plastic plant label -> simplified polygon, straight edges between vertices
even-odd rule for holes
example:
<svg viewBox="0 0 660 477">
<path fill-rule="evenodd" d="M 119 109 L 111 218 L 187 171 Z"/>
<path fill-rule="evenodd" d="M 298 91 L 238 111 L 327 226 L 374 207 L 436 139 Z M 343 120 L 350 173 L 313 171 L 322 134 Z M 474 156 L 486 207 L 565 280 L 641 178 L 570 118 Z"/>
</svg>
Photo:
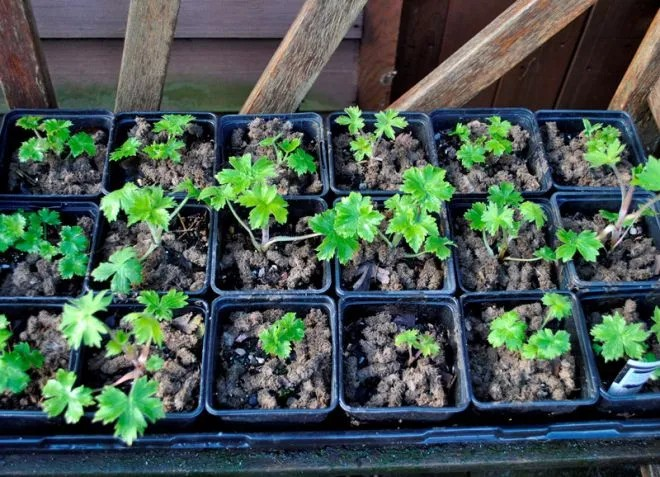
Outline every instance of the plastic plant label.
<svg viewBox="0 0 660 477">
<path fill-rule="evenodd" d="M 619 373 L 611 385 L 608 391 L 611 394 L 617 396 L 624 396 L 637 394 L 651 376 L 660 366 L 660 361 L 645 362 L 634 360 L 628 360 L 625 366 Z"/>
</svg>

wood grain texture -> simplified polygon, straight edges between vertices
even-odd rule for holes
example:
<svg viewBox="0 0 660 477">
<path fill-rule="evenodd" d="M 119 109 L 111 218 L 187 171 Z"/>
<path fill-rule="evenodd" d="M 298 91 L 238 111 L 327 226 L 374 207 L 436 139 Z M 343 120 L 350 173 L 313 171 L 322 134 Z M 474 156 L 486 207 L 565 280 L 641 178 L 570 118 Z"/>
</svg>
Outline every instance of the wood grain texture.
<svg viewBox="0 0 660 477">
<path fill-rule="evenodd" d="M 7 104 L 13 108 L 56 108 L 57 104 L 47 65 L 42 52 L 40 41 L 29 0 L 0 0 L 0 81 Z"/>
<path fill-rule="evenodd" d="M 310 89 L 318 75 L 366 3 L 366 0 L 307 0 L 240 111 L 244 113 L 294 112 Z"/>
<path fill-rule="evenodd" d="M 459 106 L 464 104 L 503 75 L 551 37 L 560 31 L 593 4 L 596 0 L 517 0 L 514 4 L 415 86 L 390 106 L 397 109 L 430 110 L 438 107 Z"/>
<path fill-rule="evenodd" d="M 396 59 L 403 0 L 368 1 L 364 11 L 364 27 L 360 50 L 358 85 L 358 103 L 363 110 L 381 110 L 390 103 L 392 81 L 396 73 Z"/>
<path fill-rule="evenodd" d="M 655 120 L 656 126 L 660 128 L 660 78 L 658 78 L 651 90 L 649 94 L 648 101 L 650 111 Z"/>
<path fill-rule="evenodd" d="M 115 111 L 146 110 L 159 110 L 167 71 L 171 45 L 175 30 L 180 0 L 131 0 L 128 17 L 115 106 Z"/>
</svg>

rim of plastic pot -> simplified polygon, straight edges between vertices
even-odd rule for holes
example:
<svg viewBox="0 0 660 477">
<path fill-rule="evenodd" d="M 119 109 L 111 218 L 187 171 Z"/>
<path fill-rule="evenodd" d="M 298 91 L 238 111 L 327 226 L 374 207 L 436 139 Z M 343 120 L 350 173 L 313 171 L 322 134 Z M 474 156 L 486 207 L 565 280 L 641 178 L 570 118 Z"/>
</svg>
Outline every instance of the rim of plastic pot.
<svg viewBox="0 0 660 477">
<path fill-rule="evenodd" d="M 71 299 L 84 294 L 90 289 L 89 285 L 93 262 L 93 254 L 99 244 L 100 216 L 100 211 L 98 207 L 95 203 L 88 202 L 53 200 L 42 200 L 0 200 L 0 212 L 5 211 L 15 211 L 21 209 L 27 211 L 31 211 L 46 208 L 53 210 L 57 210 L 62 213 L 92 216 L 93 225 L 89 240 L 89 246 L 88 253 L 90 256 L 87 266 L 86 273 L 82 280 L 79 294 L 75 296 L 62 295 L 46 296 L 0 296 L 0 299 L 5 298 L 18 302 L 45 301 L 56 299 Z"/>
<path fill-rule="evenodd" d="M 345 113 L 342 111 L 332 113 L 327 116 L 326 121 L 328 166 L 330 181 L 330 187 L 333 193 L 339 196 L 343 196 L 347 195 L 351 192 L 359 192 L 364 195 L 381 196 L 388 197 L 400 192 L 399 190 L 361 189 L 342 188 L 337 183 L 337 176 L 335 168 L 333 137 L 344 132 L 346 127 L 335 124 L 335 119 Z M 424 147 L 428 163 L 437 166 L 438 160 L 429 115 L 419 112 L 412 112 L 400 111 L 397 113 L 408 121 L 409 125 L 405 130 L 411 132 L 415 138 L 421 142 Z M 363 111 L 362 116 L 367 127 L 371 127 L 376 121 L 375 117 L 376 111 Z"/>
<path fill-rule="evenodd" d="M 110 147 L 110 141 L 113 134 L 113 113 L 107 110 L 99 109 L 82 110 L 78 109 L 14 109 L 5 114 L 0 131 L 0 177 L 4 178 L 0 184 L 0 199 L 27 200 L 55 200 L 78 201 L 96 201 L 103 193 L 103 178 L 105 177 Z M 34 115 L 67 119 L 79 124 L 83 121 L 90 121 L 89 126 L 105 130 L 107 134 L 107 146 L 101 174 L 99 193 L 91 194 L 33 194 L 11 193 L 7 191 L 8 165 L 11 159 L 12 152 L 7 150 L 10 145 L 17 140 L 10 132 L 19 118 L 27 115 Z M 86 126 L 87 122 L 81 125 Z"/>
<path fill-rule="evenodd" d="M 557 290 L 552 292 L 570 297 L 572 307 L 572 320 L 564 319 L 564 326 L 569 328 L 571 338 L 573 355 L 576 360 L 576 370 L 580 370 L 581 386 L 581 397 L 573 399 L 557 400 L 489 402 L 478 399 L 474 391 L 472 381 L 472 373 L 470 367 L 470 350 L 465 327 L 463 336 L 468 362 L 467 368 L 468 382 L 473 404 L 478 412 L 505 415 L 509 413 L 521 414 L 526 413 L 534 413 L 563 414 L 572 412 L 581 407 L 594 405 L 598 400 L 599 396 L 593 355 L 589 349 L 589 341 L 586 334 L 585 321 L 575 293 L 564 290 Z M 514 303 L 511 307 L 519 305 L 540 302 L 544 292 L 540 291 L 524 291 L 520 292 L 499 292 L 474 294 L 470 293 L 463 295 L 460 299 L 461 308 L 464 319 L 463 327 L 467 326 L 467 307 L 471 305 Z"/>
<path fill-rule="evenodd" d="M 529 198 L 526 200 L 540 205 L 544 210 L 547 217 L 545 238 L 549 246 L 554 246 L 555 242 L 555 233 L 557 229 L 556 220 L 556 214 L 551 203 L 548 199 L 540 198 Z M 471 197 L 451 201 L 448 208 L 448 215 L 450 230 L 453 238 L 457 236 L 454 229 L 456 224 L 457 217 L 456 210 L 467 210 L 473 203 L 480 202 L 485 202 L 487 199 Z M 454 265 L 458 287 L 462 293 L 478 294 L 485 293 L 487 294 L 499 292 L 537 291 L 540 289 L 532 290 L 472 290 L 467 288 L 464 284 L 460 270 L 460 259 L 457 253 L 453 253 Z M 562 285 L 560 270 L 554 264 L 555 276 L 557 283 L 557 287 L 552 289 L 543 289 L 543 291 L 550 291 L 560 289 Z"/>
<path fill-rule="evenodd" d="M 557 122 L 558 126 L 564 125 L 564 134 L 567 127 L 570 134 L 576 134 L 583 130 L 582 122 L 583 118 L 609 125 L 614 126 L 621 131 L 621 141 L 628 146 L 631 152 L 630 161 L 633 165 L 644 164 L 646 160 L 642 144 L 633 121 L 629 114 L 623 111 L 581 110 L 538 110 L 535 114 L 539 129 L 548 122 Z M 591 186 L 572 186 L 559 184 L 552 173 L 552 166 L 547 162 L 550 171 L 553 189 L 557 191 L 568 192 L 593 192 L 594 190 L 608 192 L 619 192 L 619 187 Z M 542 133 L 541 138 L 544 151 L 546 142 Z"/>
<path fill-rule="evenodd" d="M 455 416 L 467 410 L 471 399 L 471 391 L 468 387 L 467 374 L 467 356 L 464 343 L 463 331 L 461 325 L 462 317 L 458 301 L 453 297 L 448 296 L 392 298 L 354 295 L 341 298 L 338 305 L 338 326 L 340 330 L 344 330 L 347 308 L 356 307 L 362 307 L 362 315 L 370 313 L 369 309 L 383 308 L 387 306 L 393 306 L 444 309 L 448 310 L 451 318 L 445 318 L 450 324 L 453 332 L 452 341 L 457 381 L 454 391 L 454 405 L 445 407 L 406 406 L 394 407 L 379 407 L 357 406 L 349 404 L 346 400 L 344 382 L 344 364 L 343 359 L 339 359 L 339 402 L 341 407 L 348 415 L 357 420 L 363 422 L 403 421 L 408 422 L 440 422 Z M 338 336 L 340 353 L 343 358 L 345 348 L 343 331 Z"/>
<path fill-rule="evenodd" d="M 214 235 L 216 215 L 212 209 L 205 205 L 193 202 L 189 202 L 181 209 L 180 214 L 186 214 L 186 212 L 205 211 L 208 215 L 208 229 L 207 260 L 205 272 L 206 274 L 204 285 L 201 289 L 193 290 L 180 290 L 189 296 L 194 298 L 204 296 L 208 291 L 210 287 L 211 267 L 211 257 L 212 245 L 215 239 Z M 105 217 L 101 217 L 99 220 L 96 245 L 92 252 L 90 259 L 90 263 L 93 268 L 97 267 L 100 260 L 101 248 L 104 242 L 108 229 L 110 225 Z M 92 281 L 90 278 L 88 289 L 97 291 L 110 288 L 99 286 L 91 286 Z M 137 296 L 142 289 L 132 291 L 129 296 Z M 156 290 L 160 294 L 166 293 L 171 287 L 166 290 Z M 127 247 L 132 244 L 126 244 Z"/>
<path fill-rule="evenodd" d="M 222 218 L 227 217 L 233 221 L 233 216 L 228 212 L 224 210 L 217 213 L 217 219 L 215 223 L 214 241 L 211 253 L 211 287 L 215 293 L 221 296 L 267 296 L 283 294 L 286 295 L 317 295 L 325 293 L 330 289 L 332 282 L 332 275 L 329 261 L 319 261 L 323 267 L 321 286 L 320 288 L 301 289 L 268 289 L 264 290 L 254 289 L 238 289 L 232 290 L 222 288 L 219 283 L 218 276 L 219 268 L 218 264 L 221 257 L 221 249 L 223 245 L 223 225 L 228 222 Z M 312 206 L 316 204 L 321 212 L 327 210 L 327 205 L 324 199 L 317 197 L 289 196 L 287 199 L 290 205 L 290 210 L 299 207 Z"/>
<path fill-rule="evenodd" d="M 468 122 L 474 120 L 484 121 L 489 116 L 497 115 L 515 125 L 519 125 L 530 134 L 526 162 L 532 167 L 535 174 L 540 183 L 540 189 L 535 191 L 520 191 L 524 198 L 539 197 L 545 197 L 552 187 L 552 181 L 547 161 L 545 157 L 543 145 L 537 122 L 533 112 L 528 108 L 451 108 L 434 110 L 430 114 L 435 148 L 437 149 L 437 144 L 442 131 L 453 128 L 457 122 Z M 477 198 L 487 198 L 487 192 L 467 193 L 456 192 L 452 199 Z"/>
<path fill-rule="evenodd" d="M 579 277 L 573 260 L 560 264 L 562 288 L 578 292 L 615 290 L 623 288 L 633 290 L 637 289 L 660 288 L 660 280 L 654 279 L 639 281 L 610 282 L 600 281 L 590 281 L 584 280 Z M 561 215 L 562 207 L 566 204 L 582 203 L 591 206 L 595 213 L 601 208 L 609 208 L 617 211 L 621 203 L 621 193 L 595 192 L 588 194 L 573 192 L 559 192 L 552 195 L 551 200 L 557 226 L 560 227 L 562 223 Z M 653 239 L 657 249 L 660 249 L 660 218 L 657 213 L 652 217 L 644 217 L 649 236 Z M 653 195 L 643 192 L 634 192 L 633 204 L 637 205 Z"/>
<path fill-rule="evenodd" d="M 216 138 L 218 119 L 216 115 L 210 112 L 190 111 L 130 111 L 116 114 L 114 117 L 112 134 L 109 139 L 108 148 L 102 181 L 102 191 L 104 195 L 109 193 L 122 187 L 126 182 L 125 178 L 118 177 L 119 163 L 110 162 L 110 155 L 115 149 L 118 144 L 120 139 L 125 140 L 128 131 L 135 123 L 135 118 L 140 117 L 145 118 L 148 122 L 153 123 L 160 119 L 166 114 L 175 114 L 180 115 L 189 114 L 195 117 L 194 122 L 210 128 L 209 135 L 209 140 L 214 141 L 214 147 L 213 176 L 217 171 L 217 167 L 219 150 Z M 181 200 L 187 195 L 182 192 L 171 192 L 167 194 Z"/>
<path fill-rule="evenodd" d="M 592 348 L 590 348 L 595 363 L 595 374 L 601 398 L 598 407 L 606 411 L 623 412 L 627 413 L 653 411 L 660 409 L 660 392 L 640 393 L 628 396 L 617 396 L 610 393 L 603 386 L 598 365 L 598 361 Z M 577 295 L 588 330 L 588 324 L 586 303 L 596 302 L 602 304 L 609 302 L 623 302 L 627 299 L 632 299 L 636 301 L 643 300 L 651 306 L 660 306 L 660 289 L 637 290 L 633 291 L 627 290 L 581 293 Z M 622 369 L 625 364 L 624 360 L 619 360 Z"/>
<path fill-rule="evenodd" d="M 221 116 L 218 122 L 217 137 L 218 153 L 216 159 L 216 168 L 219 172 L 228 161 L 228 157 L 224 145 L 231 138 L 231 134 L 239 127 L 247 128 L 248 124 L 254 119 L 259 118 L 270 120 L 277 118 L 291 122 L 295 131 L 299 131 L 316 141 L 316 154 L 318 158 L 319 174 L 322 184 L 322 192 L 315 194 L 288 194 L 283 197 L 288 198 L 298 197 L 311 198 L 322 198 L 328 193 L 329 185 L 324 129 L 323 120 L 319 114 L 312 112 L 302 112 L 300 113 L 289 113 L 277 114 L 273 113 L 259 114 L 233 114 Z"/>
<path fill-rule="evenodd" d="M 453 249 L 450 247 L 451 256 L 447 259 L 442 261 L 444 274 L 443 283 L 443 288 L 436 290 L 399 290 L 395 291 L 385 290 L 376 290 L 354 291 L 346 289 L 342 286 L 342 279 L 341 274 L 343 265 L 340 264 L 337 257 L 333 258 L 334 266 L 335 293 L 340 297 L 356 296 L 360 295 L 365 296 L 378 296 L 385 295 L 388 297 L 422 297 L 426 296 L 431 297 L 453 295 L 456 291 L 456 277 L 457 271 L 454 259 L 456 255 Z M 450 239 L 453 237 L 448 217 L 448 210 L 447 203 L 443 203 L 436 222 L 439 222 L 440 229 L 447 232 L 443 235 Z M 383 204 L 387 197 L 373 197 L 373 201 L 378 204 Z M 334 200 L 333 206 L 343 199 L 339 197 Z"/>
<path fill-rule="evenodd" d="M 249 425 L 253 424 L 268 425 L 303 425 L 323 422 L 338 405 L 339 360 L 338 331 L 335 302 L 327 296 L 278 295 L 269 297 L 235 296 L 218 298 L 213 301 L 210 324 L 205 345 L 210 349 L 206 354 L 206 363 L 207 383 L 205 399 L 205 406 L 208 413 L 222 421 Z M 332 369 L 330 379 L 331 400 L 328 406 L 320 409 L 291 409 L 287 408 L 271 409 L 219 409 L 214 399 L 214 391 L 217 380 L 215 374 L 216 366 L 221 366 L 220 362 L 216 363 L 216 348 L 222 332 L 222 314 L 235 311 L 265 310 L 285 307 L 294 311 L 303 309 L 320 308 L 326 313 L 330 327 L 332 347 Z"/>
</svg>

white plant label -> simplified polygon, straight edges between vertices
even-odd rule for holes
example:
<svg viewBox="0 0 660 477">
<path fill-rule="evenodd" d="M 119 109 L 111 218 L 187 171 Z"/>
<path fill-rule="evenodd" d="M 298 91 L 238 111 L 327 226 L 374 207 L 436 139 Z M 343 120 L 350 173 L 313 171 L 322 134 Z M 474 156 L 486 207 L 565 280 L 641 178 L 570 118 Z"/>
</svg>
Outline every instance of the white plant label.
<svg viewBox="0 0 660 477">
<path fill-rule="evenodd" d="M 645 362 L 633 360 L 628 360 L 625 366 L 619 373 L 610 387 L 608 391 L 611 395 L 622 396 L 637 394 L 651 376 L 660 366 L 660 361 L 649 362 Z"/>
</svg>

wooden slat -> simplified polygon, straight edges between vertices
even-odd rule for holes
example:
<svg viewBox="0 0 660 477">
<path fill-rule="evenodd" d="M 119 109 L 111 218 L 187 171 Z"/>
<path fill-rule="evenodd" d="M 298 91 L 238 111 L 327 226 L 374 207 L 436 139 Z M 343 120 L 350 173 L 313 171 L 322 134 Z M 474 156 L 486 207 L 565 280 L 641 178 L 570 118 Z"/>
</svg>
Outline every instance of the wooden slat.
<svg viewBox="0 0 660 477">
<path fill-rule="evenodd" d="M 596 0 L 518 0 L 513 5 L 414 87 L 391 105 L 395 109 L 413 109 L 429 110 L 442 106 L 459 106 L 467 102 L 479 92 L 494 82 L 592 5 Z"/>
<path fill-rule="evenodd" d="M 0 0 L 0 80 L 6 101 L 10 107 L 39 108 L 56 108 L 57 104 L 46 62 L 42 53 L 39 37 L 30 5 L 29 0 Z"/>
<path fill-rule="evenodd" d="M 656 464 L 648 464 L 646 465 L 642 465 L 640 468 L 641 477 L 660 477 L 660 465 Z"/>
<path fill-rule="evenodd" d="M 364 28 L 360 51 L 359 68 L 359 74 L 358 103 L 363 110 L 381 110 L 389 104 L 393 78 L 395 74 L 397 48 L 401 18 L 403 0 L 381 0 L 368 2 L 364 11 Z"/>
<path fill-rule="evenodd" d="M 115 111 L 142 110 L 157 110 L 160 106 L 172 41 L 176 24 L 180 0 L 131 0 L 129 11 L 115 107 Z"/>
<path fill-rule="evenodd" d="M 656 126 L 660 128 L 660 78 L 658 78 L 651 90 L 649 94 L 648 101 L 650 111 L 656 122 Z"/>
<path fill-rule="evenodd" d="M 366 0 L 306 0 L 298 15 L 241 110 L 242 113 L 294 112 L 310 89 L 321 70 L 337 47 L 366 2 Z"/>
</svg>

